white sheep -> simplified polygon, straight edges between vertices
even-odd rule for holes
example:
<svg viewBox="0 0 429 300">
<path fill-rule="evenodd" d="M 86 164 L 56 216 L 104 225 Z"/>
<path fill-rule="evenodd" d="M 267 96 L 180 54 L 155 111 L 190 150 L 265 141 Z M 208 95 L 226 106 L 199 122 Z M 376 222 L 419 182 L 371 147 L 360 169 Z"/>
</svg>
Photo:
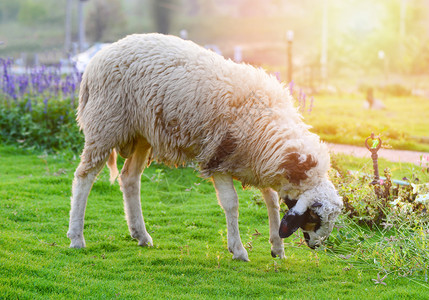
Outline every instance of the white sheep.
<svg viewBox="0 0 429 300">
<path fill-rule="evenodd" d="M 152 246 L 152 239 L 146 229 L 140 204 L 140 181 L 143 170 L 151 159 L 170 165 L 180 165 L 193 161 L 199 164 L 202 177 L 213 179 L 218 201 L 226 213 L 228 248 L 234 259 L 248 261 L 248 255 L 241 242 L 238 224 L 238 198 L 233 183 L 233 178 L 260 189 L 268 208 L 271 255 L 284 257 L 283 239 L 302 227 L 308 245 L 313 248 L 329 235 L 342 206 L 341 200 L 326 175 L 330 164 L 327 148 L 302 120 L 288 91 L 272 76 L 267 75 L 264 71 L 245 64 L 237 64 L 191 42 L 172 36 L 157 34 L 136 34 L 127 37 L 101 50 L 88 64 L 82 79 L 77 119 L 85 137 L 85 146 L 73 182 L 69 229 L 67 234 L 73 248 L 85 247 L 83 232 L 85 210 L 88 194 L 97 175 L 106 163 L 110 169 L 112 182 L 117 176 L 116 151 L 126 159 L 118 180 L 123 193 L 126 217 L 130 233 L 143 246 Z M 291 208 L 280 223 L 279 200 L 277 193 Z"/>
</svg>

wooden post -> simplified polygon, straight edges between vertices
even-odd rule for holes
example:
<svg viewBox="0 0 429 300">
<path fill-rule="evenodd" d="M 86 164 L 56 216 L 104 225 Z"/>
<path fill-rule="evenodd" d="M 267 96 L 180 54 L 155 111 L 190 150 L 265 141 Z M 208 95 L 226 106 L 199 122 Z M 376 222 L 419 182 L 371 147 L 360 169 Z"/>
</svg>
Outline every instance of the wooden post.
<svg viewBox="0 0 429 300">
<path fill-rule="evenodd" d="M 375 138 L 373 133 L 370 134 L 372 135 L 365 140 L 365 145 L 367 148 L 371 153 L 371 157 L 373 161 L 374 175 L 374 179 L 370 184 L 374 185 L 380 183 L 380 180 L 378 166 L 378 156 L 377 152 L 381 147 L 382 142 L 380 138 L 379 137 Z M 372 141 L 372 145 L 370 146 L 367 142 L 371 139 Z"/>
</svg>

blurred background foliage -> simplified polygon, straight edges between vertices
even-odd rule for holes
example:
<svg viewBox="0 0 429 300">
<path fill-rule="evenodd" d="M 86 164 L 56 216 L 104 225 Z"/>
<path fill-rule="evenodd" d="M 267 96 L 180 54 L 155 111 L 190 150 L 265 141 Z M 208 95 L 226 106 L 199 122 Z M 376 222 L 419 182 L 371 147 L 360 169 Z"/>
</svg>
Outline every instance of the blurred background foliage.
<svg viewBox="0 0 429 300">
<path fill-rule="evenodd" d="M 381 134 L 384 141 L 394 148 L 425 151 L 429 148 L 427 131 L 429 87 L 429 0 L 304 0 L 298 1 L 281 0 L 0 0 L 0 86 L 3 91 L 0 102 L 5 120 L 0 127 L 3 132 L 16 132 L 11 139 L 30 143 L 33 132 L 45 140 L 58 124 L 74 122 L 73 118 L 60 119 L 62 109 L 49 109 L 60 94 L 60 100 L 70 101 L 70 105 L 65 102 L 61 104 L 73 110 L 80 79 L 74 69 L 69 68 L 68 75 L 60 74 L 59 65 L 70 66 L 66 58 L 79 53 L 79 24 L 84 24 L 86 48 L 98 43 L 111 43 L 131 33 L 159 32 L 180 35 L 185 29 L 188 38 L 201 45 L 219 49 L 226 58 L 234 58 L 234 49 L 240 45 L 243 61 L 263 68 L 279 77 L 283 81 L 288 81 L 288 56 L 290 52 L 293 66 L 294 96 L 307 120 L 324 141 L 359 145 L 373 131 Z M 37 121 L 39 114 L 53 120 L 43 129 L 18 122 L 19 115 L 28 113 Z M 374 90 L 373 100 L 381 99 L 385 109 L 379 110 L 362 109 L 369 90 Z M 70 15 L 72 47 L 66 47 L 66 16 Z M 72 144 L 81 137 L 75 127 L 66 138 Z M 14 109 L 17 118 L 7 117 L 8 109 Z M 294 31 L 292 42 L 287 37 L 287 31 Z M 322 63 L 326 56 L 326 74 Z M 79 18 L 80 7 L 84 18 Z M 323 41 L 327 44 L 324 52 Z M 52 142 L 53 147 L 61 147 Z M 9 140 L 3 135 L 3 141 Z"/>
<path fill-rule="evenodd" d="M 159 32 L 179 35 L 180 30 L 187 29 L 189 39 L 203 45 L 215 43 L 226 57 L 233 57 L 234 46 L 238 45 L 242 47 L 244 61 L 261 66 L 273 71 L 279 71 L 283 80 L 286 73 L 287 46 L 286 31 L 294 30 L 293 59 L 295 77 L 297 81 L 320 85 L 320 67 L 323 6 L 327 5 L 327 63 L 329 80 L 340 85 L 350 83 L 355 86 L 376 80 L 380 83 L 404 81 L 413 88 L 420 88 L 427 79 L 429 64 L 429 0 L 326 0 L 322 1 L 310 0 L 293 1 L 285 0 L 157 0 L 87 0 L 84 5 L 86 40 L 90 46 L 96 42 L 112 42 L 130 33 Z M 28 56 L 38 52 L 41 63 L 50 63 L 64 56 L 64 27 L 66 0 L 2 0 L 0 4 L 0 42 L 0 56 L 9 56 L 17 58 L 24 52 Z M 73 0 L 72 39 L 77 40 L 77 0 Z"/>
</svg>

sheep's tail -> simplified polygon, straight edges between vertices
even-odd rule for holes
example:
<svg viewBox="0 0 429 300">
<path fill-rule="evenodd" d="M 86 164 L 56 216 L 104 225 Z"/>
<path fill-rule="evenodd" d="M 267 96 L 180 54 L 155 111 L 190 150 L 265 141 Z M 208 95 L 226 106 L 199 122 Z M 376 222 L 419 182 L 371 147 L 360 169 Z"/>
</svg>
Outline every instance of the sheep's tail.
<svg viewBox="0 0 429 300">
<path fill-rule="evenodd" d="M 89 98 L 89 90 L 87 82 L 87 78 L 86 74 L 84 74 L 80 85 L 79 98 L 79 104 L 77 110 L 77 120 L 79 124 L 81 129 L 82 129 L 83 125 L 83 116 L 84 110 Z"/>
<path fill-rule="evenodd" d="M 113 184 L 118 176 L 119 174 L 119 172 L 117 166 L 117 154 L 115 149 L 113 149 L 109 156 L 107 163 L 107 165 L 110 171 L 110 183 Z"/>
</svg>

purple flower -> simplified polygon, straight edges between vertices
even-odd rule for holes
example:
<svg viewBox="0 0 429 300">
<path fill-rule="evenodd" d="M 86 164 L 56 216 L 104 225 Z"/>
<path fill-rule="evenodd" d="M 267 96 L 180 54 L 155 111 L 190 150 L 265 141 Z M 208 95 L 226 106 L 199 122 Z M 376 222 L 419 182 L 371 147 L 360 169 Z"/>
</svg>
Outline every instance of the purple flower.
<svg viewBox="0 0 429 300">
<path fill-rule="evenodd" d="M 23 97 L 24 94 L 28 92 L 29 80 L 27 76 L 25 75 L 19 75 L 17 79 L 19 87 L 18 88 L 20 97 Z"/>
<path fill-rule="evenodd" d="M 32 112 L 32 103 L 31 99 L 28 99 L 28 100 L 25 107 L 29 112 Z"/>
<path fill-rule="evenodd" d="M 313 108 L 314 97 L 312 95 L 310 102 L 310 106 L 308 110 L 309 113 L 311 113 Z"/>
<path fill-rule="evenodd" d="M 293 79 L 289 84 L 289 89 L 290 95 L 293 95 L 294 83 Z"/>
<path fill-rule="evenodd" d="M 48 106 L 48 100 L 50 99 L 46 98 L 43 100 L 44 106 L 44 114 L 46 115 L 47 114 Z"/>
<path fill-rule="evenodd" d="M 302 95 L 302 100 L 304 109 L 306 105 L 306 99 L 307 95 L 303 92 Z"/>
<path fill-rule="evenodd" d="M 8 59 L 2 59 L 1 61 L 3 69 L 3 81 L 2 88 L 4 93 L 10 97 L 16 102 L 17 102 L 17 98 L 15 86 L 15 76 L 10 72 L 10 68 L 12 61 L 9 57 Z"/>
<path fill-rule="evenodd" d="M 302 87 L 299 92 L 299 95 L 298 100 L 300 108 L 303 112 L 305 111 L 306 101 L 306 94 L 303 92 Z"/>
<path fill-rule="evenodd" d="M 39 99 L 43 99 L 44 110 L 44 114 L 48 114 L 48 103 L 51 98 L 57 99 L 60 93 L 65 98 L 70 96 L 72 109 L 74 109 L 74 103 L 77 98 L 77 91 L 83 75 L 75 68 L 71 73 L 66 76 L 62 76 L 61 69 L 61 64 L 50 66 L 41 65 L 25 69 L 22 74 L 16 74 L 12 72 L 13 59 L 8 58 L 0 58 L 0 92 L 3 93 L 8 104 L 11 99 L 18 105 L 19 103 L 28 113 L 33 110 L 32 104 Z"/>
</svg>

